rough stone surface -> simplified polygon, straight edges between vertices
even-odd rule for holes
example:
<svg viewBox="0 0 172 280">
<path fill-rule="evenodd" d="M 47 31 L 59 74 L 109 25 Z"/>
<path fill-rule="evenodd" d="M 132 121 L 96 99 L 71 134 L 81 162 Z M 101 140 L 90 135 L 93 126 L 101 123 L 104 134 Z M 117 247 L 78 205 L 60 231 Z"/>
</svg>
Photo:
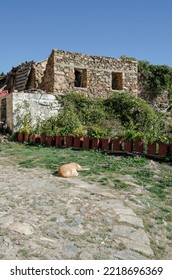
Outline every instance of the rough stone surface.
<svg viewBox="0 0 172 280">
<path fill-rule="evenodd" d="M 48 170 L 38 169 L 25 169 L 15 165 L 7 158 L 3 158 L 3 163 L 0 159 L 1 176 L 0 193 L 0 233 L 1 259 L 135 259 L 154 258 L 148 235 L 145 230 L 142 220 L 135 214 L 132 208 L 124 204 L 120 197 L 112 189 L 104 188 L 95 184 L 89 184 L 78 178 L 65 179 L 53 176 Z"/>
<path fill-rule="evenodd" d="M 170 100 L 169 95 L 167 91 L 165 91 L 160 94 L 156 94 L 149 91 L 150 92 L 146 92 L 143 88 L 142 90 L 142 86 L 140 84 L 138 91 L 138 97 L 142 98 L 143 99 L 154 108 L 154 109 L 159 111 L 159 110 L 163 111 L 167 109 L 168 108 L 170 104 Z"/>
<path fill-rule="evenodd" d="M 13 104 L 12 108 L 8 106 L 7 107 L 9 108 L 8 113 L 8 127 L 11 131 L 16 132 L 18 128 L 18 122 L 24 115 L 29 114 L 31 115 L 32 123 L 33 126 L 42 121 L 53 116 L 58 114 L 61 108 L 60 102 L 58 101 L 54 95 L 39 91 L 35 91 L 34 93 L 30 92 L 17 92 L 13 93 L 8 96 L 8 99 L 12 98 L 12 104 Z"/>
<path fill-rule="evenodd" d="M 115 254 L 116 256 L 123 260 L 146 260 L 147 258 L 133 251 L 129 250 L 123 250 L 118 252 Z"/>
<path fill-rule="evenodd" d="M 81 93 L 87 96 L 94 97 L 98 97 L 105 98 L 109 97 L 112 93 L 112 73 L 122 73 L 122 90 L 130 91 L 135 95 L 137 95 L 137 62 L 100 56 L 93 56 L 79 53 L 75 53 L 58 50 L 54 49 L 48 59 L 46 67 L 40 88 L 44 90 L 49 92 L 60 93 L 76 92 Z M 75 87 L 75 69 L 84 70 L 86 74 L 84 76 L 86 86 L 82 87 Z"/>
</svg>

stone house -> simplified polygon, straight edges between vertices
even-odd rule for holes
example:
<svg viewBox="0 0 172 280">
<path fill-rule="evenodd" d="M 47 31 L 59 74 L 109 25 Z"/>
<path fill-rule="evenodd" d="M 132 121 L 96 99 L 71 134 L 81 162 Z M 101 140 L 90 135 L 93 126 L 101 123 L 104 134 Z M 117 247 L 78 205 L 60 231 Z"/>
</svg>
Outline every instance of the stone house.
<svg viewBox="0 0 172 280">
<path fill-rule="evenodd" d="M 38 117 L 44 119 L 58 113 L 60 105 L 55 96 L 66 94 L 70 92 L 76 92 L 91 97 L 108 98 L 114 91 L 130 91 L 133 95 L 137 96 L 137 86 L 138 82 L 137 77 L 137 62 L 128 60 L 111 58 L 112 57 L 95 56 L 71 52 L 53 49 L 48 59 L 36 63 L 32 61 L 23 63 L 17 67 L 13 67 L 11 71 L 0 81 L 0 89 L 6 90 L 10 93 L 6 96 L 0 96 L 0 108 L 3 108 L 3 117 L 2 114 L 2 109 L 0 115 L 0 121 L 3 121 L 2 118 L 7 120 L 9 130 L 13 132 L 17 130 L 16 121 L 17 114 L 24 114 L 22 103 L 26 101 L 28 105 L 34 120 Z"/>
<path fill-rule="evenodd" d="M 118 59 L 107 57 L 94 56 L 57 50 L 53 50 L 47 61 L 46 68 L 41 82 L 39 87 L 47 92 L 51 92 L 55 94 L 61 93 L 76 92 L 92 97 L 99 97 L 106 98 L 110 96 L 114 90 L 121 91 L 126 90 L 131 92 L 137 96 L 137 62 L 133 61 Z"/>
</svg>

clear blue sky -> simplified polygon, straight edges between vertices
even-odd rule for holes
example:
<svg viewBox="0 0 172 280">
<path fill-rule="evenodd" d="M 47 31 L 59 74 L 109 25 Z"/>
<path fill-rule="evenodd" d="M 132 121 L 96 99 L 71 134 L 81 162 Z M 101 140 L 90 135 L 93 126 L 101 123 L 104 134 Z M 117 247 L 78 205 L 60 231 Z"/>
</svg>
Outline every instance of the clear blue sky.
<svg viewBox="0 0 172 280">
<path fill-rule="evenodd" d="M 6 72 L 10 71 L 13 66 L 16 66 L 25 61 L 38 61 L 46 59 L 54 48 L 58 49 L 95 55 L 110 56 L 118 59 L 122 55 L 126 55 L 141 60 L 146 60 L 153 64 L 165 64 L 172 67 L 172 0 L 65 0 L 0 0 L 0 19 L 1 23 L 0 48 L 0 71 Z"/>
</svg>

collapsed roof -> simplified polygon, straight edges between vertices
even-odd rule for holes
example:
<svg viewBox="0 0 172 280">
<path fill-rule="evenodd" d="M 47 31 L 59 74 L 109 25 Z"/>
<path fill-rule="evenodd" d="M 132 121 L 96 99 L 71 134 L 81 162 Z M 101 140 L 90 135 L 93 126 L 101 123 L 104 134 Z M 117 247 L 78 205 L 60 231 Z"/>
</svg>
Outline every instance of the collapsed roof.
<svg viewBox="0 0 172 280">
<path fill-rule="evenodd" d="M 13 67 L 11 71 L 7 73 L 7 75 L 0 80 L 0 88 L 8 90 L 10 92 L 15 91 L 13 90 L 21 91 L 25 89 L 28 82 L 28 81 L 32 66 L 34 62 L 32 61 L 28 62 L 23 63 L 16 67 Z"/>
</svg>

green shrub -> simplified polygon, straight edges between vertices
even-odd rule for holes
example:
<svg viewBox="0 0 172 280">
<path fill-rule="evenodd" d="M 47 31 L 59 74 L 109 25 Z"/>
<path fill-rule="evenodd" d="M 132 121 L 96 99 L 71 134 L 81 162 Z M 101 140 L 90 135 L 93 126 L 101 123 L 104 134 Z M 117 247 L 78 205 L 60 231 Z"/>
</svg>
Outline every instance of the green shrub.
<svg viewBox="0 0 172 280">
<path fill-rule="evenodd" d="M 147 61 L 138 61 L 138 78 L 139 82 L 143 88 L 151 94 L 153 93 L 155 94 L 159 94 L 163 92 L 165 90 L 172 94 L 172 68 L 166 65 L 153 65 L 151 64 Z"/>
<path fill-rule="evenodd" d="M 60 129 L 60 134 L 63 135 L 74 135 L 74 133 L 75 129 L 81 127 L 82 125 L 77 114 L 72 108 L 64 108 L 63 112 L 58 116 L 57 124 Z"/>
<path fill-rule="evenodd" d="M 133 97 L 130 93 L 123 92 L 121 93 L 114 93 L 111 97 L 104 101 L 104 104 L 106 108 L 106 112 L 107 110 L 111 116 L 117 116 L 125 127 L 130 127 L 131 122 L 137 130 L 143 130 L 147 131 L 151 126 L 152 124 L 152 120 L 155 115 L 152 108 L 143 100 L 142 99 Z"/>
<path fill-rule="evenodd" d="M 93 138 L 97 138 L 108 137 L 110 134 L 110 128 L 106 127 L 102 127 L 101 125 L 101 127 L 96 125 L 93 125 L 89 127 L 88 130 L 88 136 Z"/>
<path fill-rule="evenodd" d="M 78 116 L 82 124 L 86 125 L 95 124 L 99 124 L 106 119 L 107 115 L 104 108 L 103 101 L 99 98 L 97 98 L 95 99 L 84 96 L 77 93 L 69 93 L 71 94 L 67 94 L 64 98 L 64 108 L 71 108 Z"/>
</svg>

